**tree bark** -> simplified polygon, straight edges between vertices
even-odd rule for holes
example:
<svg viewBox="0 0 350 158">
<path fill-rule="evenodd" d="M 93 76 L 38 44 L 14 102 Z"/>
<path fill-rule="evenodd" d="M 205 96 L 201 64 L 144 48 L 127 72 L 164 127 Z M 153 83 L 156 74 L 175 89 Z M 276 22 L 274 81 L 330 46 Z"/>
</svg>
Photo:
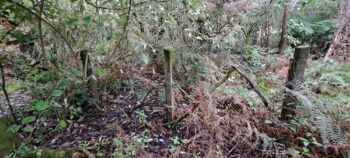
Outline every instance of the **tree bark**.
<svg viewBox="0 0 350 158">
<path fill-rule="evenodd" d="M 340 47 L 342 42 L 346 39 L 347 39 L 350 32 L 350 1 L 348 0 L 341 0 L 343 1 L 339 2 L 338 21 L 338 25 L 336 31 L 335 30 L 334 37 L 332 43 L 327 51 L 326 56 L 325 54 L 324 62 L 328 61 L 330 58 L 330 57 L 337 48 Z"/>
<path fill-rule="evenodd" d="M 288 6 L 286 3 L 284 6 L 284 10 L 282 22 L 282 27 L 281 38 L 278 46 L 279 48 L 279 53 L 280 55 L 284 55 L 285 48 L 287 41 L 287 26 L 288 10 Z"/>
<path fill-rule="evenodd" d="M 304 79 L 304 73 L 306 66 L 308 56 L 310 48 L 309 46 L 300 46 L 295 49 L 294 56 L 294 58 L 291 63 L 288 73 L 287 81 L 286 83 L 286 87 L 293 90 L 298 90 L 300 87 L 301 83 L 303 83 Z M 281 114 L 281 118 L 284 120 L 289 120 L 293 119 L 296 115 L 296 110 L 297 100 L 290 95 L 286 94 L 283 101 L 283 105 Z"/>
<path fill-rule="evenodd" d="M 41 53 L 38 58 L 40 59 L 41 56 L 45 56 L 45 46 L 43 34 L 42 23 L 42 18 L 44 7 L 44 0 L 41 0 L 39 11 L 39 14 L 40 18 L 38 18 L 38 22 L 39 36 L 40 41 Z"/>
<path fill-rule="evenodd" d="M 174 96 L 173 85 L 172 68 L 172 51 L 170 48 L 166 48 L 162 51 L 164 51 L 165 69 L 165 88 L 166 102 L 167 106 L 171 109 L 167 112 L 170 112 L 171 121 L 172 120 L 174 119 L 173 112 L 174 114 L 174 101 L 175 103 Z"/>
</svg>

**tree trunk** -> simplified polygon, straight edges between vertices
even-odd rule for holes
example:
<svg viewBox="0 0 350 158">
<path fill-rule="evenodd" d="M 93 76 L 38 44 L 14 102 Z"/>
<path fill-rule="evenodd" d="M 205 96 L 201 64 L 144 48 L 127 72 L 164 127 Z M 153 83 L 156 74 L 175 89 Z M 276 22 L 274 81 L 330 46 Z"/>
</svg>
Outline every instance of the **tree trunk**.
<svg viewBox="0 0 350 158">
<path fill-rule="evenodd" d="M 44 39 L 43 35 L 42 22 L 41 18 L 39 18 L 38 19 L 38 25 L 39 35 L 40 43 L 41 51 L 41 55 L 38 56 L 38 58 L 39 60 L 41 56 L 45 56 L 45 46 Z M 42 16 L 44 9 L 44 0 L 41 0 L 39 11 L 39 16 L 42 17 Z"/>
<path fill-rule="evenodd" d="M 9 109 L 10 109 L 11 115 L 16 123 L 18 123 L 18 122 L 13 106 L 12 107 L 11 103 L 8 93 L 6 89 L 6 84 L 5 77 L 4 68 L 1 58 L 0 60 L 0 64 L 1 80 L 2 80 L 1 85 L 3 91 L 6 99 L 7 100 Z"/>
<path fill-rule="evenodd" d="M 166 102 L 167 106 L 171 109 L 168 112 L 171 114 L 169 115 L 172 121 L 174 118 L 173 114 L 174 112 L 174 101 L 175 103 L 174 96 L 173 85 L 172 68 L 172 51 L 170 48 L 166 48 L 162 51 L 164 51 L 165 69 L 165 88 Z"/>
<path fill-rule="evenodd" d="M 336 30 L 334 34 L 333 42 L 332 43 L 327 51 L 326 56 L 325 54 L 324 62 L 328 61 L 330 57 L 333 53 L 341 44 L 345 39 L 347 39 L 350 32 L 350 1 L 348 0 L 342 0 L 339 4 L 338 21 L 338 25 Z"/>
<path fill-rule="evenodd" d="M 294 58 L 291 63 L 288 73 L 287 81 L 286 83 L 286 87 L 293 90 L 298 90 L 301 84 L 304 80 L 304 73 L 306 66 L 308 56 L 310 47 L 308 46 L 300 46 L 295 49 L 294 56 Z M 297 100 L 292 96 L 288 94 L 286 94 L 283 101 L 283 105 L 281 114 L 281 118 L 284 120 L 290 120 L 294 118 L 296 114 L 296 110 Z"/>
<path fill-rule="evenodd" d="M 282 22 L 282 27 L 281 38 L 278 46 L 279 48 L 279 53 L 280 55 L 284 55 L 285 48 L 287 41 L 287 25 L 288 11 L 288 7 L 286 3 L 284 6 L 284 10 Z"/>
</svg>

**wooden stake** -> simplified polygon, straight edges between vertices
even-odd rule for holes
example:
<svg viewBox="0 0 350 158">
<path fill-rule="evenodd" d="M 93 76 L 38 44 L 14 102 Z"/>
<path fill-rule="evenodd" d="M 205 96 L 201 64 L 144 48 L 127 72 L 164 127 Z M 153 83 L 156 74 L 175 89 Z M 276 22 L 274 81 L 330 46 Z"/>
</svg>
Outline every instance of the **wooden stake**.
<svg viewBox="0 0 350 158">
<path fill-rule="evenodd" d="M 80 59 L 82 63 L 83 66 L 84 76 L 86 78 L 91 76 L 93 72 L 92 71 L 91 63 L 90 58 L 88 54 L 88 51 L 86 50 L 81 50 L 80 53 Z"/>
<path fill-rule="evenodd" d="M 174 96 L 173 86 L 172 69 L 172 49 L 170 48 L 164 48 L 163 53 L 164 51 L 165 71 L 165 87 L 166 103 L 170 110 L 169 109 L 171 120 L 175 119 L 174 118 L 174 101 L 175 103 Z"/>
</svg>

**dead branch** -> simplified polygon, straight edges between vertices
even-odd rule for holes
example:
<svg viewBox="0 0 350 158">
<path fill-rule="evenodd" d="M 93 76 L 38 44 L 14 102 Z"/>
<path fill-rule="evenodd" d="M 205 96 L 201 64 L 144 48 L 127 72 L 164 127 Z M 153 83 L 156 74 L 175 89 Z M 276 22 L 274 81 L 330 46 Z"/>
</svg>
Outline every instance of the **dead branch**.
<svg viewBox="0 0 350 158">
<path fill-rule="evenodd" d="M 233 72 L 236 71 L 246 80 L 253 89 L 259 96 L 262 100 L 266 107 L 270 110 L 271 110 L 271 107 L 269 106 L 269 102 L 262 92 L 261 91 L 257 84 L 248 77 L 247 73 L 240 69 L 238 66 L 232 65 L 230 70 L 229 70 L 225 76 L 220 82 L 216 83 L 212 89 L 210 91 L 211 94 L 212 92 L 223 83 L 226 82 Z"/>
<path fill-rule="evenodd" d="M 176 85 L 183 94 L 189 99 L 193 102 L 199 102 L 197 100 L 192 97 L 188 94 L 187 93 L 185 90 L 183 90 L 179 84 L 180 83 L 176 83 Z"/>
<path fill-rule="evenodd" d="M 242 70 L 237 66 L 235 65 L 231 65 L 232 69 L 237 71 L 249 84 L 259 96 L 262 100 L 266 107 L 270 110 L 272 109 L 269 105 L 269 101 L 267 99 L 261 91 L 257 84 L 248 77 L 247 73 Z"/>
<path fill-rule="evenodd" d="M 224 78 L 219 82 L 214 85 L 209 92 L 211 93 L 219 87 L 222 83 L 226 82 L 227 79 L 228 81 L 228 79 L 231 75 L 235 69 L 232 67 L 231 68 L 226 74 Z"/>
<path fill-rule="evenodd" d="M 159 89 L 165 85 L 162 84 L 160 85 L 158 85 L 151 88 L 147 91 L 145 95 L 141 100 L 140 104 L 134 107 L 131 111 L 133 111 L 144 106 L 147 99 L 150 94 L 154 91 Z"/>
<path fill-rule="evenodd" d="M 25 10 L 39 19 L 41 19 L 41 21 L 45 23 L 64 41 L 71 52 L 75 52 L 74 51 L 72 47 L 69 43 L 65 35 L 62 34 L 62 32 L 60 32 L 58 28 L 57 28 L 47 20 L 42 17 L 36 13 L 32 11 L 32 10 L 21 4 L 12 0 L 7 0 L 11 3 L 12 3 Z"/>
</svg>

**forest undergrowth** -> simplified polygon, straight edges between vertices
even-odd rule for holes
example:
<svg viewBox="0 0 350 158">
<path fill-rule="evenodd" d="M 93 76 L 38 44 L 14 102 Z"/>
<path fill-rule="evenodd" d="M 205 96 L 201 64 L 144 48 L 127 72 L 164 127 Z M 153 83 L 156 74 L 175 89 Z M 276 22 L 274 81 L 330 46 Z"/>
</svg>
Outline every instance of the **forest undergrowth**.
<svg viewBox="0 0 350 158">
<path fill-rule="evenodd" d="M 350 67 L 349 63 L 350 1 L 344 0 L 150 0 L 0 0 L 0 157 L 12 158 L 23 157 L 74 157 L 103 158 L 136 157 L 213 158 L 220 157 L 254 158 L 258 157 L 297 158 L 350 157 L 349 139 L 350 135 Z"/>
<path fill-rule="evenodd" d="M 176 100 L 175 121 L 169 122 L 168 115 L 164 106 L 163 72 L 154 72 L 151 67 L 145 67 L 141 69 L 134 65 L 123 65 L 107 72 L 116 72 L 104 77 L 102 81 L 108 85 L 101 96 L 101 103 L 98 107 L 91 105 L 85 107 L 84 112 L 81 116 L 67 120 L 65 127 L 61 129 L 59 120 L 49 117 L 33 127 L 39 130 L 34 133 L 26 131 L 20 132 L 21 137 L 26 138 L 26 142 L 39 148 L 37 152 L 43 149 L 62 149 L 81 156 L 86 152 L 95 154 L 99 157 L 244 157 L 284 157 L 302 155 L 312 155 L 318 157 L 339 157 L 344 149 L 349 149 L 346 144 L 335 144 L 331 142 L 327 146 L 322 144 L 322 135 L 312 121 L 305 115 L 310 115 L 310 111 L 301 110 L 298 119 L 291 123 L 280 122 L 279 110 L 283 89 L 283 81 L 286 77 L 284 67 L 288 66 L 288 59 L 272 56 L 278 58 L 279 64 L 272 64 L 258 73 L 257 83 L 275 106 L 274 112 L 266 109 L 258 95 L 256 95 L 245 80 L 235 73 L 223 84 L 212 93 L 208 90 L 215 82 L 224 77 L 229 63 L 215 65 L 215 59 L 211 61 L 209 66 L 205 67 L 212 78 L 201 76 L 202 84 L 185 84 L 175 83 Z M 337 97 L 344 95 L 344 103 L 349 103 L 347 90 L 349 82 L 347 73 L 341 73 L 347 69 L 348 65 L 325 65 L 323 69 L 308 69 L 308 79 L 305 85 L 306 94 L 295 94 L 301 96 L 300 102 L 310 102 L 308 97 L 324 98 L 323 95 L 330 93 L 337 93 Z M 227 59 L 246 65 L 243 57 L 238 54 Z M 342 122 L 331 122 L 330 127 L 339 125 L 339 129 L 347 128 L 345 120 L 338 120 Z M 10 88 L 14 90 L 10 94 L 18 93 L 18 80 L 14 78 Z M 29 149 L 27 145 L 23 144 L 14 153 L 18 154 Z M 11 64 L 5 66 L 6 73 L 10 77 L 13 71 Z M 328 73 L 317 75 L 321 71 L 342 74 L 327 78 Z M 299 105 L 301 109 L 307 109 L 307 103 Z M 344 85 L 343 90 L 331 86 L 339 86 L 338 84 Z M 321 83 L 308 82 L 316 78 Z M 215 78 L 210 72 L 218 74 Z M 77 151 L 83 151 L 79 155 Z M 335 102 L 334 98 L 329 100 Z"/>
</svg>

